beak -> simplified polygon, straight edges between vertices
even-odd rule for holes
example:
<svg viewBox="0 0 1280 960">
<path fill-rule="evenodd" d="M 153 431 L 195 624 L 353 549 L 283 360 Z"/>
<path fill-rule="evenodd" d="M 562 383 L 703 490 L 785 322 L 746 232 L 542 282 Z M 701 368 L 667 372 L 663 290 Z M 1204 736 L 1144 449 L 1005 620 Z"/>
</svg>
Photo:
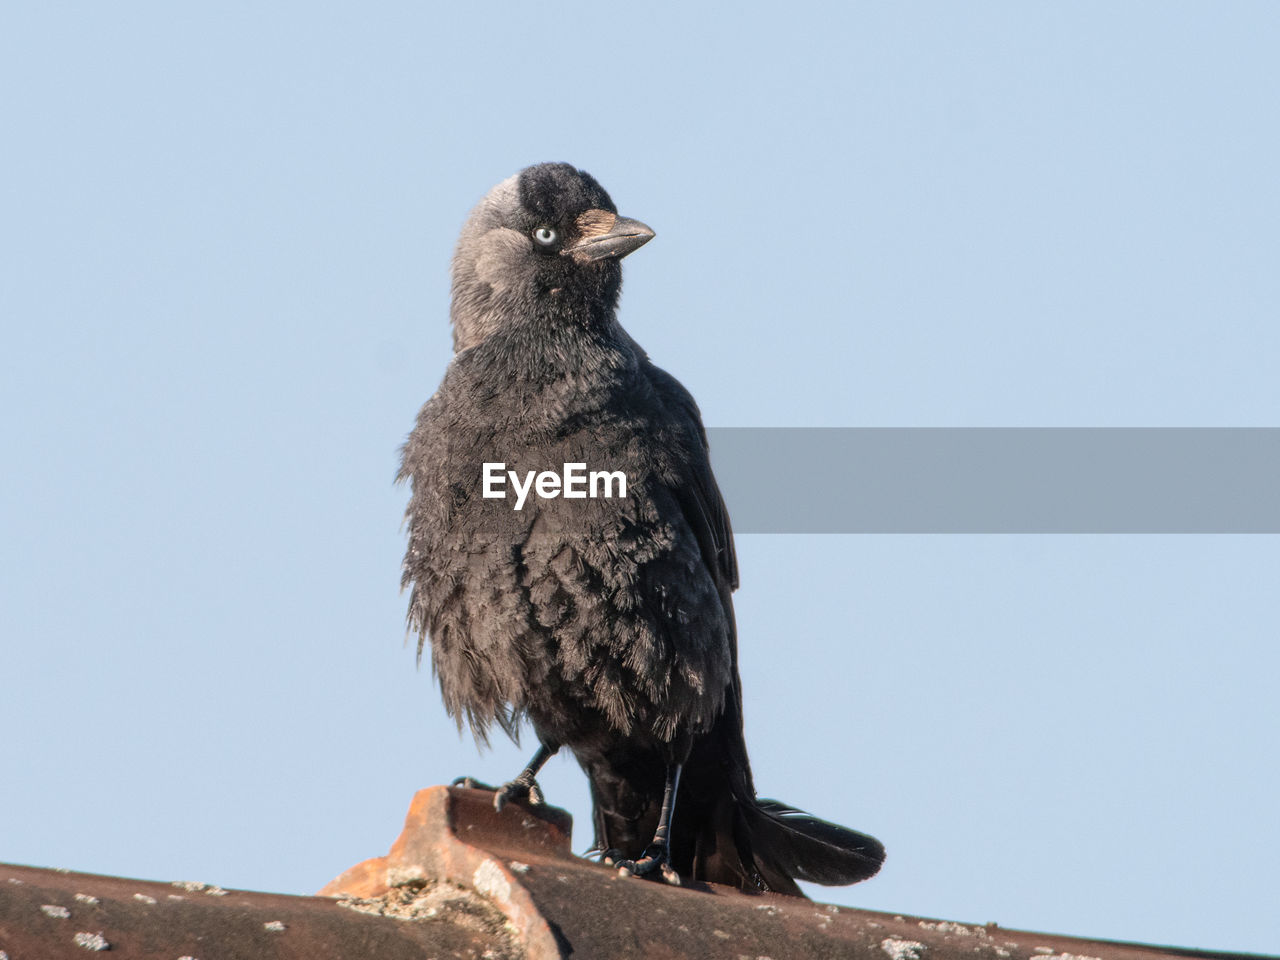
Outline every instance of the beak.
<svg viewBox="0 0 1280 960">
<path fill-rule="evenodd" d="M 588 262 L 610 258 L 619 260 L 643 245 L 655 236 L 655 232 L 641 221 L 623 217 L 617 217 L 606 232 L 587 234 L 578 242 L 564 251 L 580 262 Z"/>
</svg>

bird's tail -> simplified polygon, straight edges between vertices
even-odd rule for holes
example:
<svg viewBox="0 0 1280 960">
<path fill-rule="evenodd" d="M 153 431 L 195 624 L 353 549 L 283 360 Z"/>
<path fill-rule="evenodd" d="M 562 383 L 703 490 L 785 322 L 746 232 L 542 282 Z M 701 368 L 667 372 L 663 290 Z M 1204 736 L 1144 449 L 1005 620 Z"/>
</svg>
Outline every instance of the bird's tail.
<svg viewBox="0 0 1280 960">
<path fill-rule="evenodd" d="M 884 847 L 875 838 L 812 816 L 777 801 L 756 798 L 744 754 L 731 749 L 735 738 L 731 731 L 728 745 L 722 739 L 719 750 L 704 742 L 696 746 L 683 771 L 670 832 L 670 863 L 677 873 L 696 880 L 733 886 L 748 892 L 772 892 L 804 897 L 797 880 L 827 885 L 847 885 L 872 877 L 884 862 Z M 656 754 L 631 753 L 624 768 L 613 764 L 584 764 L 592 783 L 597 846 L 601 850 L 614 850 L 626 858 L 639 859 L 652 840 L 658 822 L 665 765 Z"/>
<path fill-rule="evenodd" d="M 804 897 L 797 880 L 835 886 L 852 884 L 875 876 L 886 857 L 883 845 L 873 837 L 826 821 L 774 800 L 757 798 L 743 736 L 740 701 L 736 689 L 712 729 L 692 742 L 683 767 L 670 833 L 670 864 L 678 874 L 697 880 L 733 886 L 748 892 L 773 892 Z M 657 827 L 669 757 L 633 745 L 614 754 L 578 755 L 591 781 L 597 848 L 619 851 L 625 858 L 638 859 L 649 845 Z"/>
<path fill-rule="evenodd" d="M 734 696 L 714 728 L 695 742 L 683 770 L 671 833 L 672 865 L 678 873 L 701 880 L 735 886 L 749 892 L 769 891 L 803 897 L 797 880 L 835 886 L 859 882 L 877 874 L 885 858 L 884 846 L 874 837 L 818 818 L 777 801 L 757 798 L 743 737 L 738 699 Z"/>
<path fill-rule="evenodd" d="M 760 889 L 801 896 L 796 880 L 834 886 L 847 885 L 867 879 L 878 872 L 885 858 L 884 846 L 873 837 L 820 819 L 774 800 L 734 798 L 734 828 L 732 837 L 738 863 L 725 866 L 737 866 L 736 877 L 723 877 L 745 889 Z"/>
</svg>

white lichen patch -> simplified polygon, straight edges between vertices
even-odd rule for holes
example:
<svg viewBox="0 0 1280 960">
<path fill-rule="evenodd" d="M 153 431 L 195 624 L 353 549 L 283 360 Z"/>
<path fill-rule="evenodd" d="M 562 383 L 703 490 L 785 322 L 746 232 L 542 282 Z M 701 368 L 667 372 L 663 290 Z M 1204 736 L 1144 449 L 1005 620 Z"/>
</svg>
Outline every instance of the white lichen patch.
<svg viewBox="0 0 1280 960">
<path fill-rule="evenodd" d="M 142 893 L 134 893 L 133 899 L 149 905 L 155 905 L 157 902 L 156 898 L 150 896 Z"/>
<path fill-rule="evenodd" d="M 227 891 L 217 885 L 194 881 L 172 881 L 171 885 L 191 893 L 202 892 L 215 896 L 223 896 L 227 895 Z"/>
<path fill-rule="evenodd" d="M 385 905 L 381 898 L 345 898 L 336 900 L 336 905 L 342 908 L 377 916 L 385 915 Z"/>
<path fill-rule="evenodd" d="M 928 921 L 919 921 L 918 926 L 923 929 L 928 930 L 935 931 L 946 934 L 948 933 L 963 936 L 973 936 L 975 932 L 965 925 L 947 921 L 932 922 Z"/>
<path fill-rule="evenodd" d="M 511 870 L 519 874 L 527 874 L 531 869 L 528 864 L 518 861 L 511 861 L 507 864 Z"/>
<path fill-rule="evenodd" d="M 91 905 L 95 905 L 100 903 L 99 898 L 91 895 L 81 893 L 77 893 L 73 896 L 76 901 Z"/>
<path fill-rule="evenodd" d="M 770 916 L 776 916 L 781 912 L 779 907 L 773 904 L 763 904 L 755 906 L 754 909 L 765 913 Z"/>
<path fill-rule="evenodd" d="M 486 859 L 476 869 L 473 876 L 473 885 L 475 890 L 482 895 L 490 897 L 500 903 L 504 903 L 509 900 L 511 893 L 510 884 L 498 863 L 491 859 Z"/>
<path fill-rule="evenodd" d="M 373 898 L 343 897 L 337 901 L 337 906 L 358 912 L 404 920 L 420 920 L 433 919 L 446 912 L 453 914 L 472 914 L 485 913 L 496 916 L 494 909 L 469 891 L 452 885 L 439 883 L 424 885 L 408 885 L 394 888 L 384 895 Z"/>
<path fill-rule="evenodd" d="M 287 928 L 283 922 L 277 920 L 273 921 L 270 921 L 263 924 L 264 929 L 271 932 L 284 932 Z"/>
<path fill-rule="evenodd" d="M 105 951 L 110 950 L 110 944 L 103 936 L 101 932 L 97 933 L 79 932 L 74 935 L 73 941 L 76 945 L 91 951 Z"/>
<path fill-rule="evenodd" d="M 338 907 L 372 915 L 417 922 L 445 922 L 499 938 L 506 946 L 496 954 L 503 958 L 523 955 L 514 948 L 519 936 L 491 902 L 476 895 L 475 891 L 447 883 L 434 882 L 402 885 L 395 887 L 382 896 L 371 898 L 344 897 L 335 901 Z"/>
<path fill-rule="evenodd" d="M 41 911 L 46 915 L 52 918 L 61 919 L 66 919 L 70 918 L 71 914 L 68 908 L 60 905 L 53 905 L 45 904 L 40 907 Z"/>
<path fill-rule="evenodd" d="M 881 941 L 881 949 L 893 960 L 920 960 L 921 953 L 925 950 L 925 945 L 917 941 L 891 937 Z"/>
</svg>

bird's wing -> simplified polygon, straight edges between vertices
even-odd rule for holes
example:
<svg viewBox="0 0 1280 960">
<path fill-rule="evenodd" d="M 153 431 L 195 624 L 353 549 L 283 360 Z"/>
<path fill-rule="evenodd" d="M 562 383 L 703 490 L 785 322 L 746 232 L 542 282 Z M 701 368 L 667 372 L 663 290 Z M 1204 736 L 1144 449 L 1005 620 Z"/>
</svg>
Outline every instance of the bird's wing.
<svg viewBox="0 0 1280 960">
<path fill-rule="evenodd" d="M 754 799 L 755 791 L 744 739 L 741 683 L 738 666 L 737 634 L 731 594 L 739 585 L 738 566 L 728 511 L 710 465 L 707 440 L 699 409 L 689 392 L 671 375 L 650 363 L 648 369 L 650 381 L 664 405 L 673 413 L 680 412 L 697 434 L 701 454 L 691 462 L 689 482 L 674 491 L 684 515 L 698 539 L 703 559 L 718 587 L 728 627 L 731 662 L 731 685 L 725 709 L 713 732 L 695 747 L 695 751 L 706 750 L 711 756 L 729 754 L 733 793 L 743 799 Z M 692 781 L 698 775 L 691 772 L 685 775 Z M 707 769 L 721 769 L 718 763 L 709 765 Z"/>
<path fill-rule="evenodd" d="M 686 519 L 697 536 L 704 560 L 716 581 L 726 594 L 736 590 L 739 584 L 737 560 L 727 508 L 710 466 L 707 438 L 696 401 L 674 376 L 649 363 L 647 372 L 655 391 L 665 406 L 674 414 L 678 414 L 696 431 L 701 453 L 690 464 L 691 473 L 688 484 L 675 491 Z"/>
</svg>

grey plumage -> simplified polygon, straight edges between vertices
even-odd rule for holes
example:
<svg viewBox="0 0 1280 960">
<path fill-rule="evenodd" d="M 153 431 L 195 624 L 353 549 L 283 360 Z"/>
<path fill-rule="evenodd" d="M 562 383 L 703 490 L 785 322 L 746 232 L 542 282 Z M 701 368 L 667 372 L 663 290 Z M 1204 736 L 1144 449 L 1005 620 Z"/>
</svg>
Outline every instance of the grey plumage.
<svg viewBox="0 0 1280 960">
<path fill-rule="evenodd" d="M 685 876 L 799 894 L 793 878 L 845 884 L 874 874 L 884 854 L 876 840 L 755 797 L 743 739 L 731 593 L 738 583 L 729 521 L 709 465 L 697 404 L 675 379 L 655 366 L 616 321 L 622 257 L 653 236 L 645 225 L 620 217 L 607 194 L 592 177 L 563 163 L 533 166 L 498 185 L 476 206 L 461 234 L 453 265 L 454 358 L 438 391 L 423 408 L 404 450 L 401 478 L 412 480 L 403 584 L 410 588 L 409 625 L 431 649 L 446 708 L 484 739 L 494 723 L 512 735 L 525 717 L 548 752 L 571 748 L 591 780 L 597 843 L 627 863 L 666 860 Z M 570 462 L 626 474 L 626 497 L 529 499 L 518 511 L 510 500 L 481 497 L 482 464 L 500 462 L 516 472 L 555 470 Z M 663 788 L 677 783 L 676 808 L 666 851 Z M 508 787 L 527 792 L 543 753 Z"/>
</svg>

